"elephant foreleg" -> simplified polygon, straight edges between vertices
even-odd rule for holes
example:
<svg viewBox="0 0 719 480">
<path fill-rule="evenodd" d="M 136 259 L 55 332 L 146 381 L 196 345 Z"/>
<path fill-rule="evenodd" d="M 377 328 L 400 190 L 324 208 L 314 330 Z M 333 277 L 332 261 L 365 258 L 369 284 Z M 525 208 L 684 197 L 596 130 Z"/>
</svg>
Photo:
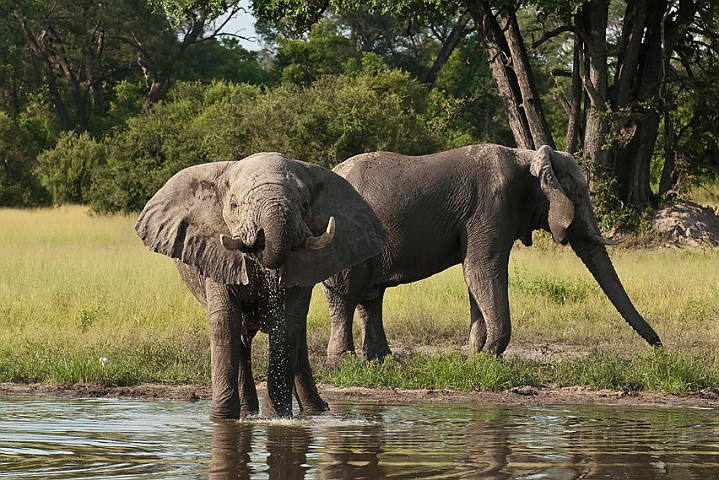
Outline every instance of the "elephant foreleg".
<svg viewBox="0 0 719 480">
<path fill-rule="evenodd" d="M 251 342 L 256 333 L 256 330 L 241 336 L 240 349 L 240 364 L 238 382 L 240 391 L 239 395 L 241 407 L 241 416 L 253 415 L 259 413 L 259 404 L 253 375 L 252 375 L 251 352 Z"/>
<path fill-rule="evenodd" d="M 509 253 L 505 255 L 496 255 L 483 261 L 468 258 L 463 265 L 465 280 L 469 288 L 470 295 L 475 301 L 479 315 L 472 325 L 474 332 L 470 332 L 470 342 L 471 350 L 475 353 L 480 351 L 481 338 L 485 336 L 484 350 L 498 355 L 503 353 L 509 342 L 511 334 L 511 327 L 508 297 L 508 267 Z M 484 336 L 479 321 L 480 316 L 484 319 L 486 330 Z"/>
<path fill-rule="evenodd" d="M 275 312 L 271 312 L 268 320 L 269 336 L 269 367 L 267 385 L 268 397 L 264 413 L 268 416 L 288 417 L 292 416 L 292 395 L 297 368 L 301 342 L 300 338 L 305 332 L 307 315 L 312 291 L 312 287 L 296 287 L 285 290 L 283 305 L 278 305 Z"/>
<path fill-rule="evenodd" d="M 470 313 L 471 322 L 470 326 L 469 343 L 470 351 L 474 352 L 478 352 L 482 351 L 485 345 L 487 337 L 487 326 L 481 311 L 471 291 L 469 291 Z"/>
<path fill-rule="evenodd" d="M 226 285 L 216 283 L 208 279 L 206 283 L 206 290 L 207 308 L 209 320 L 211 354 L 212 400 L 210 416 L 212 420 L 238 419 L 240 415 L 240 402 L 238 388 L 238 379 L 240 364 L 241 327 L 238 314 L 231 303 L 229 293 Z"/>
<path fill-rule="evenodd" d="M 367 360 L 372 360 L 377 359 L 381 361 L 386 356 L 391 354 L 391 353 L 383 326 L 382 317 L 382 311 L 384 288 L 378 294 L 367 300 L 363 300 L 358 306 L 358 312 L 363 334 L 363 339 L 362 348 L 366 355 Z"/>
<path fill-rule="evenodd" d="M 328 405 L 320 396 L 318 392 L 309 360 L 309 355 L 306 336 L 306 323 L 299 338 L 300 342 L 298 355 L 297 368 L 295 375 L 295 394 L 301 411 L 309 413 L 318 413 L 330 410 Z"/>
</svg>

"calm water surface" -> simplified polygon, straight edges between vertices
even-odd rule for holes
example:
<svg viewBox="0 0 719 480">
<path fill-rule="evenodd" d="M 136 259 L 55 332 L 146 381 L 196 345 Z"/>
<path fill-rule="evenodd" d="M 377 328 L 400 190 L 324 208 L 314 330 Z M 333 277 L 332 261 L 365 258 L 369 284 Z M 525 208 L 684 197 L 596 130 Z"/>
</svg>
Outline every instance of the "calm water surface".
<svg viewBox="0 0 719 480">
<path fill-rule="evenodd" d="M 404 406 L 362 404 L 334 405 L 332 414 L 289 421 L 252 421 L 211 424 L 208 402 L 134 401 L 110 399 L 75 399 L 48 397 L 16 396 L 0 398 L 0 478 L 68 479 L 73 478 L 177 479 L 203 478 L 220 479 L 379 479 L 383 478 L 550 479 L 609 478 L 640 479 L 719 479 L 719 409 L 609 406 L 518 406 L 429 404 Z"/>
</svg>

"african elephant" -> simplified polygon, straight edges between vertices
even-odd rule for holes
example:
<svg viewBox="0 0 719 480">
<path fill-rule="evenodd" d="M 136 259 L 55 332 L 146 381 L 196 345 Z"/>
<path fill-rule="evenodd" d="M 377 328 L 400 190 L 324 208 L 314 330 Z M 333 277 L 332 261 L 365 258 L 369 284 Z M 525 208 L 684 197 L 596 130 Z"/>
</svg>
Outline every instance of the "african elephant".
<svg viewBox="0 0 719 480">
<path fill-rule="evenodd" d="M 660 338 L 636 310 L 622 286 L 604 246 L 615 242 L 601 237 L 591 203 L 587 183 L 577 162 L 571 155 L 543 146 L 536 151 L 514 149 L 496 145 L 477 145 L 424 156 L 410 157 L 388 152 L 379 152 L 357 155 L 336 166 L 334 171 L 348 180 L 375 210 L 390 235 L 381 253 L 335 275 L 323 282 L 331 318 L 331 335 L 327 351 L 330 358 L 353 352 L 352 323 L 354 311 L 358 309 L 363 335 L 362 347 L 369 359 L 381 358 L 390 353 L 382 322 L 382 300 L 386 288 L 423 279 L 458 263 L 462 264 L 464 278 L 469 290 L 471 320 L 469 342 L 472 352 L 484 350 L 500 354 L 507 348 L 511 331 L 508 297 L 508 265 L 511 248 L 517 239 L 529 246 L 532 242 L 532 232 L 540 228 L 550 232 L 555 242 L 569 244 L 585 264 L 610 300 L 629 324 L 651 345 L 660 345 Z"/>
<path fill-rule="evenodd" d="M 386 233 L 373 211 L 345 179 L 322 167 L 290 159 L 278 153 L 259 153 L 238 161 L 211 163 L 189 167 L 174 175 L 147 203 L 135 226 L 136 232 L 151 250 L 172 257 L 185 284 L 208 311 L 211 349 L 212 397 L 211 419 L 232 419 L 259 412 L 259 406 L 250 364 L 251 341 L 258 330 L 269 333 L 268 399 L 262 412 L 269 416 L 291 416 L 293 385 L 301 410 L 322 411 L 328 408 L 317 392 L 308 357 L 306 334 L 306 319 L 313 285 L 331 275 L 378 253 L 386 240 Z"/>
</svg>

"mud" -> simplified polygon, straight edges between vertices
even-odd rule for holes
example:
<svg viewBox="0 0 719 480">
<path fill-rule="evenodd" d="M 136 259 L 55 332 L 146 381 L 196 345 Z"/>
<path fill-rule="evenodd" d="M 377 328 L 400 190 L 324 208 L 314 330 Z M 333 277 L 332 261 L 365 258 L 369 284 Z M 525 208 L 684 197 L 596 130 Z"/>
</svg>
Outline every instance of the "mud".
<svg viewBox="0 0 719 480">
<path fill-rule="evenodd" d="M 560 387 L 549 385 L 538 388 L 528 386 L 515 388 L 501 392 L 490 392 L 443 390 L 419 390 L 355 387 L 338 387 L 330 385 L 319 385 L 320 395 L 331 404 L 359 402 L 392 405 L 403 405 L 419 403 L 468 403 L 506 405 L 580 404 L 672 405 L 684 405 L 714 407 L 719 406 L 719 388 L 710 388 L 684 395 L 675 395 L 653 392 L 632 392 L 608 390 L 594 390 L 584 387 Z M 207 385 L 182 385 L 144 384 L 120 387 L 106 386 L 94 383 L 56 384 L 44 384 L 0 383 L 0 396 L 12 394 L 51 395 L 77 397 L 99 397 L 145 399 L 169 399 L 181 401 L 210 400 L 211 388 Z M 265 382 L 257 382 L 258 394 L 264 397 L 266 390 Z"/>
</svg>

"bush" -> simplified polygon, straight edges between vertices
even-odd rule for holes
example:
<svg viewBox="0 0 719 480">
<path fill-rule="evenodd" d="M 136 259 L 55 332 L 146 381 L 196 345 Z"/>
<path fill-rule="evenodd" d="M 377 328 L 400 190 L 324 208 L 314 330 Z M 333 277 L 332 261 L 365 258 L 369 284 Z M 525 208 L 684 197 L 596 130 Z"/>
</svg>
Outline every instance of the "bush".
<svg viewBox="0 0 719 480">
<path fill-rule="evenodd" d="M 138 211 L 173 174 L 187 166 L 209 162 L 239 159 L 256 152 L 273 151 L 330 168 L 353 155 L 374 150 L 389 150 L 409 154 L 420 154 L 435 151 L 440 143 L 437 131 L 429 128 L 423 115 L 427 107 L 427 89 L 400 71 L 381 70 L 376 72 L 323 77 L 309 87 L 285 85 L 263 92 L 260 88 L 244 84 L 214 83 L 208 86 L 195 83 L 180 83 L 169 101 L 159 103 L 148 113 L 129 120 L 125 130 L 106 140 L 108 162 L 96 169 L 95 181 L 89 200 L 93 209 L 100 213 Z"/>
<path fill-rule="evenodd" d="M 237 117 L 243 116 L 243 109 L 261 93 L 258 87 L 217 83 L 207 86 L 196 83 L 179 83 L 167 101 L 159 102 L 147 113 L 128 120 L 126 129 L 107 139 L 107 162 L 96 169 L 89 203 L 95 212 L 104 213 L 139 211 L 156 191 L 176 172 L 188 166 L 215 161 L 240 159 L 234 133 Z"/>
<path fill-rule="evenodd" d="M 47 205 L 50 203 L 50 196 L 33 174 L 34 161 L 28 151 L 26 138 L 22 131 L 14 121 L 5 112 L 0 112 L 0 157 L 3 161 L 0 167 L 0 206 L 11 207 L 31 207 Z"/>
<path fill-rule="evenodd" d="M 92 185 L 92 173 L 95 168 L 103 163 L 105 158 L 105 150 L 104 145 L 94 141 L 86 131 L 77 136 L 74 132 L 62 133 L 54 149 L 42 152 L 38 157 L 38 164 L 37 173 L 41 183 L 51 193 L 53 203 L 57 205 L 66 204 L 79 204 L 86 203 L 88 199 L 88 194 Z"/>
</svg>

